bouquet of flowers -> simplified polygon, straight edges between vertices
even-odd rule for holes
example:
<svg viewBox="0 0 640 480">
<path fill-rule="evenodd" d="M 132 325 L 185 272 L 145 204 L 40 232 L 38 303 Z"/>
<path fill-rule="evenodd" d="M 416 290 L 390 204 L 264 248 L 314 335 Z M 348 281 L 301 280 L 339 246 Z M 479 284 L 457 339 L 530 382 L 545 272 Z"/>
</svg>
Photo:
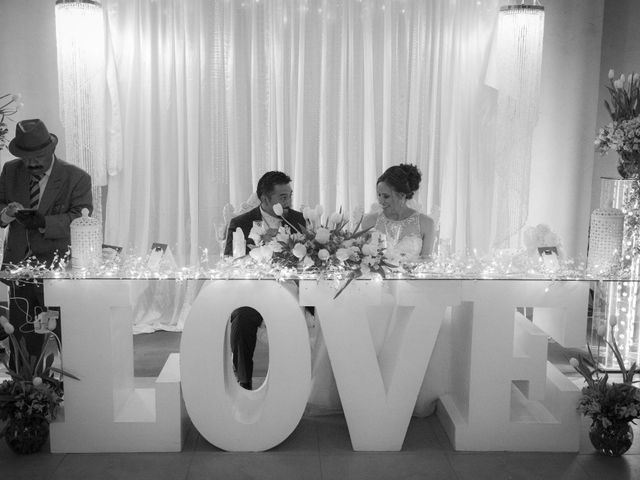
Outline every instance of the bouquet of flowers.
<svg viewBox="0 0 640 480">
<path fill-rule="evenodd" d="M 582 396 L 578 403 L 578 410 L 591 418 L 593 424 L 599 423 L 604 428 L 609 428 L 617 424 L 626 424 L 640 417 L 640 389 L 634 386 L 634 375 L 640 371 L 634 362 L 627 370 L 615 339 L 612 334 L 613 341 L 603 340 L 611 347 L 621 371 L 622 383 L 608 383 L 609 375 L 598 368 L 590 347 L 587 355 L 583 355 L 579 359 L 571 358 L 570 363 L 585 379 L 586 385 L 582 390 Z M 604 338 L 606 334 L 606 326 L 601 326 L 598 331 L 598 335 Z M 616 325 L 616 321 L 612 319 L 611 324 L 612 328 Z"/>
<path fill-rule="evenodd" d="M 347 283 L 335 294 L 336 298 L 352 280 L 364 275 L 378 274 L 384 278 L 385 274 L 384 267 L 394 267 L 384 259 L 384 242 L 379 232 L 370 230 L 358 231 L 362 220 L 362 216 L 352 231 L 348 229 L 349 219 L 340 211 L 326 217 L 321 206 L 303 209 L 303 214 L 306 221 L 306 228 L 299 229 L 287 222 L 283 215 L 283 208 L 279 205 L 275 205 L 274 212 L 283 219 L 283 224 L 275 233 L 268 230 L 264 224 L 254 224 L 249 236 L 256 243 L 249 254 L 256 262 L 269 262 L 282 269 L 293 269 L 317 274 L 325 278 L 347 279 Z"/>
<path fill-rule="evenodd" d="M 0 151 L 7 145 L 6 136 L 9 131 L 6 123 L 5 122 L 5 118 L 11 116 L 17 112 L 22 105 L 20 102 L 20 95 L 6 94 L 0 96 Z"/>
<path fill-rule="evenodd" d="M 619 78 L 614 80 L 615 72 L 610 69 L 609 78 L 611 85 L 607 87 L 611 97 L 611 104 L 605 100 L 605 106 L 612 120 L 609 124 L 601 128 L 595 140 L 595 144 L 600 153 L 604 154 L 611 150 L 615 151 L 619 154 L 618 171 L 623 178 L 640 178 L 640 74 L 636 73 L 626 75 L 622 74 Z"/>
<path fill-rule="evenodd" d="M 39 358 L 29 355 L 24 338 L 19 341 L 13 336 L 14 328 L 4 316 L 0 316 L 0 327 L 8 334 L 14 358 L 15 369 L 9 365 L 7 353 L 3 351 L 0 361 L 5 367 L 12 379 L 0 383 L 0 420 L 6 422 L 0 433 L 0 438 L 5 437 L 7 444 L 19 453 L 32 453 L 39 450 L 47 439 L 49 422 L 54 419 L 63 398 L 63 390 L 62 381 L 53 375 L 57 373 L 61 377 L 65 375 L 78 380 L 78 378 L 52 365 L 58 349 L 51 350 L 47 348 L 57 321 L 49 318 L 46 326 L 47 332 L 43 334 L 43 350 Z"/>
</svg>

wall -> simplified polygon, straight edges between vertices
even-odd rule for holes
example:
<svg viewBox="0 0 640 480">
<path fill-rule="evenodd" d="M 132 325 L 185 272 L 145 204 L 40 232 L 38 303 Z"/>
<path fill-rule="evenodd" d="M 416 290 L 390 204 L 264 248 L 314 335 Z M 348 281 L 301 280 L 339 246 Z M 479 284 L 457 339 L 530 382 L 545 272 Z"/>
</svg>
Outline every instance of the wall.
<svg viewBox="0 0 640 480">
<path fill-rule="evenodd" d="M 530 192 L 530 205 L 528 225 L 546 224 L 560 236 L 566 253 L 573 258 L 586 255 L 590 209 L 590 196 L 594 153 L 593 144 L 593 134 L 595 130 L 600 66 L 600 47 L 604 6 L 604 0 L 548 0 L 543 3 L 545 10 L 545 31 L 542 72 L 540 116 L 534 135 Z"/>
<path fill-rule="evenodd" d="M 58 154 L 65 151 L 63 128 L 59 118 L 57 64 L 54 8 L 55 0 L 0 0 L 0 95 L 6 93 L 22 93 L 24 108 L 11 118 L 17 121 L 30 118 L 42 118 L 50 131 L 59 137 Z M 4 149 L 0 154 L 0 160 L 4 161 L 13 157 Z M 15 131 L 15 124 L 9 123 L 10 139 Z"/>
</svg>

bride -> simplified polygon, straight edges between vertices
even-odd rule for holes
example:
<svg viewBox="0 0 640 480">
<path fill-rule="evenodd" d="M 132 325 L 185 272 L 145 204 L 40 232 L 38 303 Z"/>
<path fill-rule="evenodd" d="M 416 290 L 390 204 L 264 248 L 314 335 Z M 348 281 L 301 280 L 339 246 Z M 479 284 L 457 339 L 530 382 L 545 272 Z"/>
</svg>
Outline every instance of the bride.
<svg viewBox="0 0 640 480">
<path fill-rule="evenodd" d="M 409 260 L 428 259 L 431 255 L 434 243 L 435 235 L 434 221 L 429 217 L 407 206 L 407 200 L 411 199 L 420 186 L 421 174 L 416 166 L 409 164 L 400 164 L 387 169 L 377 180 L 377 194 L 378 202 L 382 209 L 380 213 L 369 214 L 363 218 L 362 229 L 374 227 L 377 231 L 381 232 L 386 240 L 386 256 L 390 259 Z"/>
<path fill-rule="evenodd" d="M 378 202 L 382 208 L 381 212 L 366 215 L 362 223 L 362 230 L 373 227 L 386 237 L 386 249 L 385 256 L 390 259 L 409 261 L 429 258 L 432 252 L 435 236 L 434 221 L 429 217 L 407 206 L 407 201 L 413 197 L 419 186 L 421 179 L 421 174 L 416 166 L 409 164 L 401 164 L 387 169 L 377 180 L 377 190 Z M 322 334 L 318 329 L 312 336 L 312 368 L 313 374 L 312 389 L 307 407 L 307 414 L 328 414 L 342 411 L 339 396 Z M 390 319 L 382 324 L 370 324 L 371 334 L 378 352 L 381 348 L 388 335 L 394 327 L 395 322 Z M 435 402 L 429 392 L 422 387 L 414 412 L 418 416 L 425 416 L 431 414 L 435 407 Z"/>
</svg>

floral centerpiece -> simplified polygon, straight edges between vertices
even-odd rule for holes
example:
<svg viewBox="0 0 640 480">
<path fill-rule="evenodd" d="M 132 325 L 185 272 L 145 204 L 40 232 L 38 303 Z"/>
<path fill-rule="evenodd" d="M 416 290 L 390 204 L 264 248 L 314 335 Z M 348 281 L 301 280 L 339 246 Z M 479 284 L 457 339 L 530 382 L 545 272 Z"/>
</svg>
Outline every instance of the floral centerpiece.
<svg viewBox="0 0 640 480">
<path fill-rule="evenodd" d="M 589 436 L 595 448 L 602 453 L 612 456 L 617 456 L 623 453 L 630 447 L 633 440 L 633 433 L 630 427 L 629 423 L 640 417 L 640 389 L 633 385 L 634 381 L 634 375 L 640 371 L 634 363 L 627 369 L 613 334 L 611 342 L 603 340 L 613 351 L 620 369 L 622 379 L 622 383 L 609 382 L 609 374 L 599 368 L 590 348 L 587 355 L 583 355 L 579 359 L 571 358 L 570 363 L 585 379 L 586 385 L 582 390 L 582 396 L 578 403 L 578 410 L 593 420 Z M 598 337 L 604 339 L 606 335 L 606 326 L 602 325 L 598 331 Z M 611 329 L 616 325 L 616 320 L 611 320 Z"/>
<path fill-rule="evenodd" d="M 322 206 L 302 209 L 306 223 L 306 228 L 299 229 L 287 222 L 283 215 L 282 205 L 276 204 L 273 211 L 283 220 L 283 225 L 276 231 L 270 231 L 264 223 L 255 223 L 249 235 L 255 244 L 250 251 L 251 258 L 258 262 L 269 262 L 279 269 L 294 269 L 298 271 L 317 274 L 320 278 L 331 278 L 337 280 L 346 279 L 345 283 L 334 296 L 337 297 L 352 280 L 361 276 L 375 274 L 385 277 L 384 267 L 395 267 L 384 259 L 384 242 L 379 232 L 370 229 L 359 231 L 362 215 L 352 231 L 348 228 L 349 219 L 340 211 L 324 217 Z"/>
<path fill-rule="evenodd" d="M 7 146 L 6 136 L 9 131 L 8 127 L 5 121 L 6 118 L 11 116 L 17 112 L 22 105 L 20 102 L 20 95 L 8 94 L 0 95 L 0 150 Z"/>
<path fill-rule="evenodd" d="M 49 431 L 49 422 L 54 419 L 63 398 L 63 385 L 60 379 L 64 375 L 77 379 L 78 378 L 52 365 L 58 349 L 51 350 L 47 348 L 56 326 L 56 319 L 49 319 L 45 328 L 47 332 L 42 334 L 44 348 L 39 358 L 29 355 L 24 338 L 17 340 L 13 334 L 15 329 L 4 316 L 0 316 L 0 325 L 9 336 L 10 343 L 14 358 L 13 366 L 9 366 L 8 355 L 5 351 L 0 359 L 11 377 L 0 384 L 0 421 L 6 422 L 0 432 L 0 438 L 4 437 L 7 444 L 17 453 L 33 453 L 39 451 L 46 441 Z M 60 378 L 55 378 L 56 373 Z"/>
<path fill-rule="evenodd" d="M 595 141 L 595 145 L 602 155 L 612 150 L 619 154 L 618 171 L 622 178 L 640 178 L 640 74 L 636 73 L 626 75 L 622 74 L 618 79 L 614 79 L 616 73 L 610 69 L 609 74 L 610 84 L 607 88 L 611 97 L 611 103 L 605 100 L 605 106 L 613 122 L 600 129 Z"/>
</svg>

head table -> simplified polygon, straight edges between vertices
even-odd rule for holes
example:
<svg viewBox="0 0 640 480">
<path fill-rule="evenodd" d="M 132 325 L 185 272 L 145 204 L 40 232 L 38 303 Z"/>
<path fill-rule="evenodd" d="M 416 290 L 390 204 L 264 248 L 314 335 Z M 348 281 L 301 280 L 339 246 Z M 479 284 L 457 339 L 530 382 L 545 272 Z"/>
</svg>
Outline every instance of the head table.
<svg viewBox="0 0 640 480">
<path fill-rule="evenodd" d="M 181 451 L 187 416 L 203 437 L 214 445 L 227 451 L 264 451 L 281 443 L 294 431 L 305 411 L 314 378 L 304 306 L 314 306 L 354 449 L 360 451 L 400 451 L 415 404 L 437 401 L 437 416 L 456 450 L 578 451 L 581 419 L 576 407 L 581 390 L 546 359 L 549 336 L 565 347 L 584 347 L 589 291 L 594 278 L 456 277 L 357 279 L 336 296 L 339 281 L 309 278 L 203 278 L 199 276 L 130 278 L 110 278 L 54 273 L 37 275 L 44 284 L 46 306 L 61 307 L 63 367 L 81 379 L 65 381 L 64 413 L 51 425 L 51 451 L 61 452 Z M 179 354 L 171 354 L 158 378 L 134 378 L 131 290 L 146 282 L 202 282 L 184 325 Z M 268 331 L 269 363 L 266 381 L 252 392 L 237 385 L 230 360 L 227 327 L 231 311 L 245 304 L 261 312 Z M 383 330 L 382 341 L 376 341 L 375 329 Z M 605 279 L 601 284 L 620 279 Z"/>
</svg>

